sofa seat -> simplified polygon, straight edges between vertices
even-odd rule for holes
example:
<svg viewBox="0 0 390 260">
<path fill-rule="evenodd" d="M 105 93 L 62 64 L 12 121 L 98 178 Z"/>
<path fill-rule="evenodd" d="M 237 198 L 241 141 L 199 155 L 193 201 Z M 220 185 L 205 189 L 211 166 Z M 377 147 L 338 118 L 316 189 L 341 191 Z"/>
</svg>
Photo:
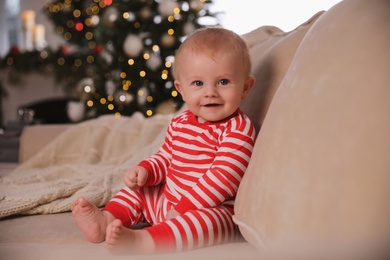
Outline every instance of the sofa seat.
<svg viewBox="0 0 390 260">
<path fill-rule="evenodd" d="M 103 259 L 135 259 L 130 255 L 119 256 L 110 254 L 105 248 L 103 244 L 93 244 L 87 241 L 74 223 L 71 213 L 66 213 L 12 217 L 0 221 L 0 258 L 3 260 L 17 260 L 21 259 L 40 260 L 57 260 L 92 259 L 96 260 Z M 259 252 L 247 242 L 241 240 L 234 243 L 224 244 L 195 250 L 186 252 L 154 255 L 137 255 L 136 259 L 143 260 L 141 259 L 150 260 L 157 259 L 161 260 L 188 259 L 218 259 L 233 260 L 240 259 L 244 260 L 248 259 L 258 259 Z"/>
<path fill-rule="evenodd" d="M 74 221 L 70 211 L 60 213 L 50 214 L 14 215 L 0 219 L 0 260 L 17 260 L 21 259 L 42 260 L 62 259 L 67 260 L 92 259 L 96 260 L 103 259 L 127 259 L 132 258 L 149 260 L 158 259 L 166 260 L 183 259 L 222 259 L 240 259 L 244 260 L 259 259 L 259 251 L 242 238 L 234 242 L 185 252 L 154 255 L 139 255 L 135 256 L 123 255 L 114 255 L 108 252 L 105 248 L 104 243 L 96 244 L 91 243 L 86 240 Z M 76 126 L 72 124 L 50 124 L 48 125 L 34 125 L 25 127 L 20 138 L 21 144 L 19 153 L 20 163 L 0 163 L 0 177 L 5 177 L 9 174 L 14 174 L 13 170 L 19 166 L 25 164 L 41 150 L 54 141 L 54 139 L 71 128 Z"/>
</svg>

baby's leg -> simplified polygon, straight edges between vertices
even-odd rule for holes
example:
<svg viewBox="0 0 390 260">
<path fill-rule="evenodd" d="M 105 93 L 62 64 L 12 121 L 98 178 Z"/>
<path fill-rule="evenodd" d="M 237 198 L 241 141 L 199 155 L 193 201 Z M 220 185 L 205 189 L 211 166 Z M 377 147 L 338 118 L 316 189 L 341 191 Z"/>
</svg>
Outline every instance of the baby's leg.
<svg viewBox="0 0 390 260">
<path fill-rule="evenodd" d="M 105 207 L 107 211 L 113 212 L 116 219 L 107 225 L 105 241 L 106 239 L 106 248 L 113 253 L 148 253 L 155 252 L 154 240 L 147 230 L 133 230 L 128 228 L 145 219 L 151 224 L 156 222 L 163 221 L 165 214 L 163 204 L 164 200 L 163 185 L 159 185 L 157 186 L 143 187 L 137 191 L 132 191 L 127 188 L 122 189 Z M 123 205 L 128 205 L 128 207 L 123 207 Z"/>
<path fill-rule="evenodd" d="M 184 214 L 153 226 L 146 229 L 154 240 L 155 248 L 156 252 L 163 251 L 173 252 L 182 251 L 186 251 L 227 242 L 232 241 L 238 238 L 238 229 L 232 220 L 233 210 L 231 207 L 223 206 L 218 207 L 198 209 L 189 211 Z"/>
<path fill-rule="evenodd" d="M 89 201 L 84 198 L 79 198 L 72 204 L 71 208 L 74 219 L 77 224 L 84 235 L 88 241 L 95 243 L 103 242 L 106 236 L 106 229 L 109 223 L 110 223 L 115 219 L 110 212 L 106 211 L 102 211 Z"/>
<path fill-rule="evenodd" d="M 137 253 L 151 253 L 155 252 L 155 248 L 154 241 L 150 234 L 145 230 L 134 230 L 124 227 L 119 219 L 116 219 L 107 226 L 106 235 L 106 248 L 110 251 L 114 253 L 128 253 L 132 254 Z"/>
</svg>

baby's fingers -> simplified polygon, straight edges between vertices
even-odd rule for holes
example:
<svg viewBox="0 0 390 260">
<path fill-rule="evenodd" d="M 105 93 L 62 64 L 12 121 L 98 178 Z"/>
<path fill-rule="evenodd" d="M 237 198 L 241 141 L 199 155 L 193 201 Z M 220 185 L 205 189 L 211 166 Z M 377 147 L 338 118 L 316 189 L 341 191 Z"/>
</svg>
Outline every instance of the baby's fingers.
<svg viewBox="0 0 390 260">
<path fill-rule="evenodd" d="M 144 186 L 147 180 L 148 175 L 146 174 L 148 173 L 140 172 L 139 173 L 137 176 L 137 183 L 140 187 Z"/>
<path fill-rule="evenodd" d="M 125 176 L 124 181 L 126 186 L 132 189 L 136 189 L 139 187 L 135 187 L 139 185 L 137 183 L 137 179 L 136 175 L 129 174 Z"/>
</svg>

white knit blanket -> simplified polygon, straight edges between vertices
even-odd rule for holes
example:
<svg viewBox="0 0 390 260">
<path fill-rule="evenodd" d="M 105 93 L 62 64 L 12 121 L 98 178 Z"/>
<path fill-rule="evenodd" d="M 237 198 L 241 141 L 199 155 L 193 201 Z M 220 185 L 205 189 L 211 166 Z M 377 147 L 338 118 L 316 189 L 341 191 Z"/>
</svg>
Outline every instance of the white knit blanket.
<svg viewBox="0 0 390 260">
<path fill-rule="evenodd" d="M 73 201 L 80 196 L 87 198 L 99 207 L 105 205 L 112 196 L 124 185 L 123 178 L 127 169 L 157 151 L 163 142 L 165 137 L 166 129 L 173 114 L 165 115 L 157 115 L 150 118 L 144 118 L 141 114 L 137 113 L 130 117 L 117 117 L 109 115 L 77 124 L 70 127 L 26 162 L 22 164 L 5 177 L 0 179 L 0 218 L 17 214 L 45 214 L 69 211 Z"/>
</svg>

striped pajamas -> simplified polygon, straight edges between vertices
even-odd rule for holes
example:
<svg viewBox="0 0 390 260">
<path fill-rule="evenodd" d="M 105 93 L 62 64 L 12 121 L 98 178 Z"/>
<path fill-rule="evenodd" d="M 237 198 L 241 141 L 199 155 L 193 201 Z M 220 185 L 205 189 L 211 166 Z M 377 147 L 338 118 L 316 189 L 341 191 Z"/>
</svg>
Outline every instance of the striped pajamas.
<svg viewBox="0 0 390 260">
<path fill-rule="evenodd" d="M 167 131 L 165 141 L 159 151 L 148 159 L 140 162 L 139 165 L 144 167 L 149 173 L 147 184 L 137 191 L 132 191 L 126 187 L 119 191 L 104 209 L 112 213 L 114 217 L 120 219 L 124 226 L 130 227 L 144 220 L 152 224 L 146 230 L 151 234 L 158 250 L 171 251 L 183 251 L 230 241 L 237 235 L 237 228 L 232 220 L 234 200 L 239 184 L 248 165 L 254 144 L 255 136 L 255 130 L 248 117 L 239 110 L 228 119 L 218 122 L 198 123 L 194 114 L 188 110 L 172 119 Z M 176 210 L 181 215 L 169 220 L 164 219 L 170 209 Z"/>
</svg>

